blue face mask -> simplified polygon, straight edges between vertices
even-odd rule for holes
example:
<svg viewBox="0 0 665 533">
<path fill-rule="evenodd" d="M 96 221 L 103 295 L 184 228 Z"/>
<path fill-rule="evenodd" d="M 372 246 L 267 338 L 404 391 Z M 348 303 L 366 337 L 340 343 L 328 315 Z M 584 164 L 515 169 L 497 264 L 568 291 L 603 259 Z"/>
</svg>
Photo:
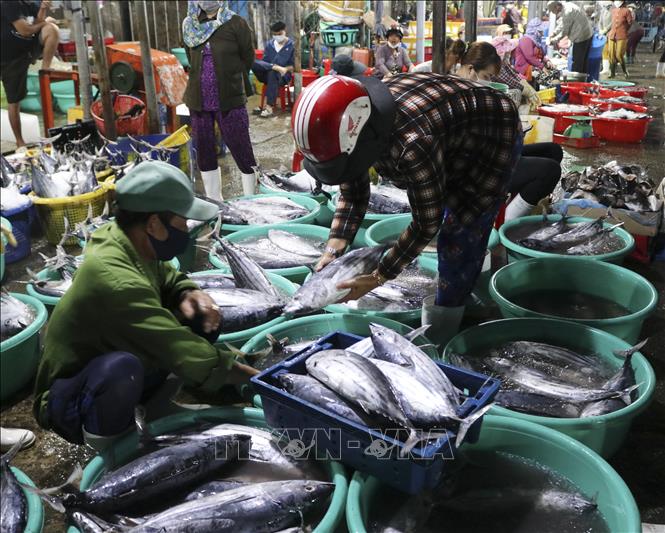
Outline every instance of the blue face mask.
<svg viewBox="0 0 665 533">
<path fill-rule="evenodd" d="M 190 239 L 189 233 L 176 228 L 169 224 L 164 224 L 168 233 L 167 239 L 162 241 L 155 238 L 152 235 L 148 234 L 149 239 L 157 257 L 161 261 L 168 261 L 185 252 L 188 246 Z"/>
</svg>

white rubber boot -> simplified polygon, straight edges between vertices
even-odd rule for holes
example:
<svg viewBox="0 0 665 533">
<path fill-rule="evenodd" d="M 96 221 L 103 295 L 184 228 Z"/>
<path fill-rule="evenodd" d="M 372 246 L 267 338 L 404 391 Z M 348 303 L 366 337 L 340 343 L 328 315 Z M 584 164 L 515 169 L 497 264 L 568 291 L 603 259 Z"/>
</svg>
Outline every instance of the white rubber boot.
<svg viewBox="0 0 665 533">
<path fill-rule="evenodd" d="M 610 63 L 609 59 L 603 59 L 602 62 L 602 70 L 600 74 L 606 76 L 610 74 Z"/>
<path fill-rule="evenodd" d="M 256 192 L 256 182 L 257 184 L 256 174 L 253 172 L 248 174 L 241 173 L 243 194 L 245 196 L 254 195 Z"/>
<path fill-rule="evenodd" d="M 527 215 L 531 213 L 535 206 L 527 202 L 518 194 L 508 205 L 505 212 L 505 216 L 504 220 L 507 221 Z"/>
<path fill-rule="evenodd" d="M 656 79 L 657 78 L 665 78 L 665 63 L 657 63 Z"/>
<path fill-rule="evenodd" d="M 119 465 L 118 464 L 115 455 L 113 445 L 126 435 L 133 432 L 135 428 L 132 424 L 128 429 L 115 435 L 107 436 L 96 435 L 88 432 L 82 426 L 82 432 L 84 440 L 84 443 L 94 449 L 98 454 L 103 456 L 106 468 L 108 469 L 112 469 Z"/>
<path fill-rule="evenodd" d="M 453 307 L 447 307 L 435 305 L 435 295 L 426 297 L 423 301 L 421 321 L 423 326 L 428 325 L 432 326 L 425 333 L 426 337 L 438 346 L 439 354 L 443 350 L 448 342 L 458 333 L 461 322 L 464 315 L 465 306 Z"/>
<path fill-rule="evenodd" d="M 223 199 L 221 189 L 221 170 L 218 166 L 216 169 L 208 171 L 201 171 L 201 176 L 205 191 L 206 196 L 214 200 L 221 202 Z"/>
<path fill-rule="evenodd" d="M 27 448 L 34 444 L 36 437 L 32 431 L 24 429 L 0 427 L 0 447 L 3 452 L 7 451 L 12 448 L 16 444 L 21 442 L 20 448 L 23 449 Z"/>
</svg>

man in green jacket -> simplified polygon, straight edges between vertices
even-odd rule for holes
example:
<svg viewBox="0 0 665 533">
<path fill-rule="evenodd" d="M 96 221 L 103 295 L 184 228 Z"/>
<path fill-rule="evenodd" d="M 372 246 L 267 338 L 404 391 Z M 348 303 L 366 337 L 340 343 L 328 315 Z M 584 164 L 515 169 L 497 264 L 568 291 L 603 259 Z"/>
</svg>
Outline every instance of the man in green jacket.
<svg viewBox="0 0 665 533">
<path fill-rule="evenodd" d="M 143 162 L 118 183 L 116 191 L 116 220 L 97 230 L 85 250 L 85 260 L 76 275 L 73 283 L 54 311 L 48 326 L 44 352 L 36 379 L 34 413 L 41 426 L 54 431 L 70 442 L 90 444 L 99 449 L 133 425 L 135 407 L 148 401 L 164 386 L 167 375 L 174 374 L 185 382 L 209 391 L 216 391 L 225 384 L 245 383 L 257 372 L 250 367 L 235 362 L 233 356 L 211 344 L 221 329 L 220 314 L 212 299 L 193 282 L 166 262 L 183 252 L 188 245 L 187 219 L 208 220 L 217 216 L 218 207 L 194 197 L 190 181 L 182 171 L 164 162 Z"/>
</svg>

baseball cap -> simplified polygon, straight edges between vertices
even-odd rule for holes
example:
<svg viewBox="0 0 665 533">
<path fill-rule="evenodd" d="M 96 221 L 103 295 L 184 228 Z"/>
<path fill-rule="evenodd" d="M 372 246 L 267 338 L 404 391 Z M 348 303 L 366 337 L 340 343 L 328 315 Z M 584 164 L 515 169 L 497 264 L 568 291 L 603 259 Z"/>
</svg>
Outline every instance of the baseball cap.
<svg viewBox="0 0 665 533">
<path fill-rule="evenodd" d="M 122 179 L 116 185 L 116 201 L 119 208 L 125 210 L 135 212 L 171 212 L 182 217 L 202 221 L 215 218 L 219 210 L 217 206 L 211 203 L 195 197 L 191 181 L 183 171 L 173 165 L 160 161 L 146 161 L 137 165 Z"/>
<path fill-rule="evenodd" d="M 353 60 L 351 56 L 343 54 L 335 56 L 332 61 L 331 70 L 334 70 L 338 75 L 349 76 L 359 76 L 363 74 L 367 68 L 364 64 Z"/>
</svg>

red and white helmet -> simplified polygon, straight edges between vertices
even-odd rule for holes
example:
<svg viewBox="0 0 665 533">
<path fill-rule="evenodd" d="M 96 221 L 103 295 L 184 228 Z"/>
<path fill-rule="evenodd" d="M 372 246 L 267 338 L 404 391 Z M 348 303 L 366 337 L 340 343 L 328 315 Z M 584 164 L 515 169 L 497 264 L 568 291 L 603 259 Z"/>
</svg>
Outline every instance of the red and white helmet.
<svg viewBox="0 0 665 533">
<path fill-rule="evenodd" d="M 371 104 L 367 89 L 357 80 L 342 76 L 323 76 L 304 89 L 294 106 L 292 117 L 292 131 L 298 150 L 308 159 L 314 162 L 324 162 L 329 161 L 343 154 L 350 154 L 354 151 L 359 136 L 364 126 L 370 118 Z"/>
</svg>

